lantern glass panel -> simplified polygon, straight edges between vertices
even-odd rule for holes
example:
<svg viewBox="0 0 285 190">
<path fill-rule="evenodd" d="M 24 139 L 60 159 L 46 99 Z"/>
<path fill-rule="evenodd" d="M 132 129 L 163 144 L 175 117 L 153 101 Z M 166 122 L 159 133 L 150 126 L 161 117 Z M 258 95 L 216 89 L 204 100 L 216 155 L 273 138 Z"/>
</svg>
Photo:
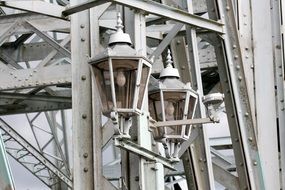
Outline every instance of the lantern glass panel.
<svg viewBox="0 0 285 190">
<path fill-rule="evenodd" d="M 138 60 L 127 60 L 113 59 L 112 62 L 115 87 L 116 100 L 117 108 L 120 109 L 132 109 L 133 107 L 134 96 L 136 84 L 137 70 L 138 64 Z"/>
<path fill-rule="evenodd" d="M 162 116 L 161 107 L 161 101 L 159 100 L 149 99 L 149 110 L 151 117 L 157 121 L 162 121 L 162 119 L 161 114 Z M 166 133 L 166 132 L 164 127 L 156 127 L 158 128 L 153 128 L 153 131 L 152 131 L 154 139 L 157 140 L 159 140 L 163 138 Z"/>
<path fill-rule="evenodd" d="M 138 109 L 142 110 L 142 105 L 145 92 L 146 88 L 147 81 L 149 77 L 150 69 L 150 67 L 149 67 L 144 64 L 143 65 L 143 66 L 141 74 L 140 84 L 139 88 L 138 103 Z"/>
<path fill-rule="evenodd" d="M 112 110 L 114 105 L 113 104 L 112 99 L 111 84 L 109 68 L 108 70 L 105 70 L 99 67 L 95 66 L 93 69 L 95 75 L 95 79 L 97 84 L 97 86 L 100 96 L 102 104 L 102 111 L 106 116 L 106 112 L 108 112 L 108 110 Z M 108 66 L 108 62 L 106 60 L 105 62 L 101 64 L 107 64 Z"/>
<path fill-rule="evenodd" d="M 194 96 L 190 96 L 189 106 L 188 110 L 187 119 L 193 119 L 195 115 L 196 108 L 198 99 L 197 99 L 196 95 L 194 98 Z M 186 125 L 185 136 L 189 137 L 191 132 L 191 126 L 193 125 Z"/>
<path fill-rule="evenodd" d="M 180 120 L 185 119 L 188 117 L 186 116 L 184 117 L 185 102 L 186 96 L 186 92 L 169 92 L 165 91 L 164 93 L 163 91 L 164 102 L 165 118 L 163 118 L 163 121 Z M 182 129 L 186 128 L 183 126 L 171 126 L 167 128 L 167 135 L 181 136 L 182 130 Z"/>
</svg>

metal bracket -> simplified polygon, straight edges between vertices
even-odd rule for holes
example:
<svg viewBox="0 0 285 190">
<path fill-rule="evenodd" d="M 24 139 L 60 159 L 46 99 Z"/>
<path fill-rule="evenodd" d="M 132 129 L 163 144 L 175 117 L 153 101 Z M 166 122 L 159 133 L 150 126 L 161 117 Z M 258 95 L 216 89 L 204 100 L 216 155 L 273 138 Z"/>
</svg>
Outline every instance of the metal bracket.
<svg viewBox="0 0 285 190">
<path fill-rule="evenodd" d="M 168 159 L 158 154 L 140 146 L 137 144 L 127 139 L 114 138 L 114 142 L 115 146 L 119 147 L 144 158 L 150 161 L 158 162 L 162 164 L 167 168 L 171 170 L 176 171 L 173 164 L 177 162 Z"/>
<path fill-rule="evenodd" d="M 216 122 L 214 121 L 209 118 L 200 118 L 198 119 L 193 119 L 181 120 L 165 121 L 161 122 L 157 122 L 153 123 L 153 127 L 165 127 L 169 126 L 184 125 L 192 125 L 201 124 L 212 123 Z"/>
</svg>

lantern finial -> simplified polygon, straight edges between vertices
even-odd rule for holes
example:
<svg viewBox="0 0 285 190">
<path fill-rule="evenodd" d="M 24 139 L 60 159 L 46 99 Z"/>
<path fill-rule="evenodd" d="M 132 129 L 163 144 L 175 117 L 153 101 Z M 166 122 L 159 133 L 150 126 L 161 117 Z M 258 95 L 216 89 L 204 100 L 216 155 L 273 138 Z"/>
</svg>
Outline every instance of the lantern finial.
<svg viewBox="0 0 285 190">
<path fill-rule="evenodd" d="M 109 42 L 109 46 L 111 46 L 117 43 L 125 43 L 129 45 L 131 45 L 132 44 L 129 34 L 124 33 L 123 30 L 124 27 L 123 24 L 121 17 L 121 13 L 119 11 L 117 14 L 117 23 L 116 27 L 117 31 L 110 36 Z"/>
<path fill-rule="evenodd" d="M 166 62 L 166 68 L 163 69 L 160 74 L 160 78 L 174 77 L 179 78 L 180 78 L 180 77 L 179 73 L 177 69 L 173 67 L 172 63 L 173 63 L 170 50 L 168 49 L 167 53 Z"/>
<path fill-rule="evenodd" d="M 119 11 L 117 14 L 117 24 L 116 29 L 117 27 L 117 32 L 123 32 L 124 25 L 123 27 L 122 23 L 123 23 L 121 18 L 121 14 Z"/>
<path fill-rule="evenodd" d="M 171 53 L 169 49 L 168 50 L 167 54 L 166 67 L 170 67 L 173 68 L 172 63 L 173 63 Z"/>
</svg>

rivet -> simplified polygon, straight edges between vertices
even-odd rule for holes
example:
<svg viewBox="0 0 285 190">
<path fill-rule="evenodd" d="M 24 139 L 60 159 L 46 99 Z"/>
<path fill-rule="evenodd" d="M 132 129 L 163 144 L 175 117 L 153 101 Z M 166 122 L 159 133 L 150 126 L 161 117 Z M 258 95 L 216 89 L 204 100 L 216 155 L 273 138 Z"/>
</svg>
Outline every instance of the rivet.
<svg viewBox="0 0 285 190">
<path fill-rule="evenodd" d="M 204 170 L 204 168 L 201 168 L 202 173 Z"/>
<path fill-rule="evenodd" d="M 85 38 L 81 38 L 81 41 L 84 42 L 85 40 Z"/>
<path fill-rule="evenodd" d="M 234 118 L 234 114 L 231 114 L 231 117 Z"/>
<path fill-rule="evenodd" d="M 239 70 L 240 68 L 239 64 L 238 66 L 237 64 L 236 69 Z"/>
<path fill-rule="evenodd" d="M 238 56 L 236 55 L 235 54 L 234 59 L 238 59 Z"/>
<path fill-rule="evenodd" d="M 88 153 L 84 153 L 83 156 L 85 158 L 89 157 L 88 156 Z"/>
<path fill-rule="evenodd" d="M 82 75 L 81 78 L 81 80 L 86 80 L 86 76 L 84 75 Z"/>
<path fill-rule="evenodd" d="M 251 142 L 254 140 L 252 139 L 254 138 L 250 137 L 247 139 Z"/>
<path fill-rule="evenodd" d="M 233 49 L 236 49 L 237 46 L 235 45 L 233 45 Z"/>
<path fill-rule="evenodd" d="M 181 44 L 181 41 L 179 40 L 175 43 L 177 44 Z"/>
<path fill-rule="evenodd" d="M 230 9 L 230 7 L 228 6 L 226 6 L 226 10 L 229 11 Z"/>
<path fill-rule="evenodd" d="M 86 172 L 88 171 L 88 168 L 86 166 L 83 171 Z"/>
<path fill-rule="evenodd" d="M 235 138 L 235 142 L 239 142 L 239 139 L 237 138 Z"/>
<path fill-rule="evenodd" d="M 253 163 L 254 166 L 257 166 L 257 162 L 255 160 Z"/>
<path fill-rule="evenodd" d="M 139 176 L 136 176 L 135 179 L 135 181 L 139 181 Z"/>
<path fill-rule="evenodd" d="M 82 114 L 82 118 L 85 119 L 87 118 L 87 115 L 86 114 Z"/>
<path fill-rule="evenodd" d="M 247 112 L 244 114 L 247 118 L 249 115 L 249 113 Z"/>
<path fill-rule="evenodd" d="M 84 28 L 85 26 L 86 25 L 82 24 L 81 23 L 80 28 Z"/>
<path fill-rule="evenodd" d="M 240 77 L 239 75 L 238 80 L 241 81 L 242 79 L 241 75 Z"/>
<path fill-rule="evenodd" d="M 241 161 L 239 165 L 242 166 L 243 166 L 243 163 Z"/>
</svg>

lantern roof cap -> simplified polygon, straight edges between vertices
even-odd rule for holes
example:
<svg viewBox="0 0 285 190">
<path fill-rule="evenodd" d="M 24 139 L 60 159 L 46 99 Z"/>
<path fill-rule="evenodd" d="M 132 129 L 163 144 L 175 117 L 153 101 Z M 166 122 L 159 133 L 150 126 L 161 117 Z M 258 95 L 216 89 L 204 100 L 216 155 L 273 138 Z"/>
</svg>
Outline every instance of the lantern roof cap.
<svg viewBox="0 0 285 190">
<path fill-rule="evenodd" d="M 220 93 L 214 93 L 206 95 L 202 98 L 202 102 L 206 105 L 210 105 L 209 104 L 215 105 L 213 104 L 217 105 L 221 104 L 224 100 L 224 94 Z"/>
<path fill-rule="evenodd" d="M 111 46 L 117 43 L 125 43 L 129 45 L 133 45 L 132 44 L 129 34 L 125 33 L 124 34 L 123 28 L 125 27 L 121 24 L 123 23 L 121 19 L 121 15 L 119 11 L 117 14 L 117 27 L 116 25 L 117 31 L 114 33 L 110 35 L 112 36 L 110 36 L 108 45 Z"/>
<path fill-rule="evenodd" d="M 180 77 L 179 73 L 177 69 L 173 67 L 172 63 L 173 63 L 171 55 L 169 48 L 167 54 L 166 66 L 161 72 L 159 78 L 161 79 L 169 77 L 181 78 Z"/>
</svg>

